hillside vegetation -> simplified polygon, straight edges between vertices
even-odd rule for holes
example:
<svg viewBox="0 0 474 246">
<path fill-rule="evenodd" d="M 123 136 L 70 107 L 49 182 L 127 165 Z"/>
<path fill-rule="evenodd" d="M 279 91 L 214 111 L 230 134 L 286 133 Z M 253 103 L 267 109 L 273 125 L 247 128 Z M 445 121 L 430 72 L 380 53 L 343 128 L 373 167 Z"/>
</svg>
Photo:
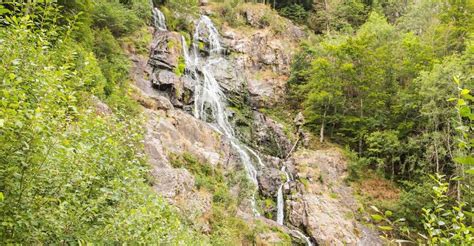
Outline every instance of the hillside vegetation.
<svg viewBox="0 0 474 246">
<path fill-rule="evenodd" d="M 137 104 L 129 98 L 128 75 L 129 64 L 120 47 L 121 39 L 144 27 L 150 16 L 140 16 L 146 12 L 132 5 L 124 5 L 117 2 L 97 1 L 93 4 L 60 5 L 47 1 L 42 3 L 0 5 L 1 20 L 0 37 L 1 62 L 0 75 L 1 80 L 0 93 L 0 240 L 4 243 L 34 244 L 96 242 L 161 242 L 191 241 L 193 237 L 187 230 L 178 213 L 152 191 L 147 182 L 149 167 L 144 156 L 142 144 L 142 121 Z M 145 6 L 148 1 L 136 4 Z"/>
<path fill-rule="evenodd" d="M 231 182 L 220 167 L 202 162 L 190 154 L 172 156 L 171 166 L 188 170 L 196 180 L 194 190 L 211 195 L 211 212 L 207 219 L 211 228 L 204 234 L 186 214 L 157 194 L 151 187 L 153 179 L 144 146 L 144 116 L 130 77 L 131 63 L 128 53 L 148 55 L 151 41 L 152 7 L 157 6 L 164 13 L 169 30 L 181 33 L 189 45 L 194 26 L 193 20 L 205 11 L 198 0 L 44 0 L 40 1 L 16 1 L 0 4 L 0 241 L 5 244 L 72 244 L 95 243 L 101 244 L 266 245 L 260 241 L 259 232 L 271 232 L 282 239 L 281 244 L 290 246 L 292 238 L 278 228 L 239 217 L 239 197 L 232 197 Z M 357 220 L 370 213 L 369 227 L 378 230 L 387 244 L 404 242 L 423 245 L 473 245 L 474 105 L 474 2 L 451 0 L 372 0 L 304 0 L 266 1 L 216 0 L 205 4 L 217 26 L 229 26 L 243 32 L 258 25 L 271 31 L 277 38 L 285 35 L 284 29 L 289 20 L 301 27 L 305 34 L 294 57 L 282 100 L 272 107 L 257 109 L 282 122 L 298 144 L 304 130 L 314 137 L 311 147 L 341 146 L 350 160 L 349 175 L 345 181 L 356 190 L 361 203 Z M 305 119 L 302 130 L 296 130 L 288 116 L 302 112 Z M 246 11 L 251 8 L 262 12 L 255 26 L 250 25 Z M 186 71 L 182 56 L 176 73 L 181 78 Z M 275 203 L 271 198 L 258 202 L 274 209 Z M 245 104 L 249 116 L 254 109 Z M 263 214 L 271 219 L 273 213 Z"/>
<path fill-rule="evenodd" d="M 394 182 L 402 191 L 398 200 L 389 202 L 373 200 L 369 203 L 394 211 L 388 218 L 376 215 L 374 219 L 383 226 L 389 221 L 386 234 L 416 240 L 420 237 L 413 232 L 422 232 L 432 244 L 445 243 L 463 244 L 472 240 L 471 232 L 472 214 L 472 151 L 473 141 L 472 124 L 473 55 L 474 5 L 468 1 L 316 1 L 308 9 L 298 3 L 281 7 L 282 14 L 307 25 L 320 35 L 302 44 L 301 50 L 294 62 L 291 77 L 288 83 L 292 108 L 303 110 L 307 120 L 306 127 L 319 136 L 321 142 L 330 141 L 347 147 L 352 153 L 351 180 L 357 182 L 372 178 L 371 172 Z"/>
</svg>

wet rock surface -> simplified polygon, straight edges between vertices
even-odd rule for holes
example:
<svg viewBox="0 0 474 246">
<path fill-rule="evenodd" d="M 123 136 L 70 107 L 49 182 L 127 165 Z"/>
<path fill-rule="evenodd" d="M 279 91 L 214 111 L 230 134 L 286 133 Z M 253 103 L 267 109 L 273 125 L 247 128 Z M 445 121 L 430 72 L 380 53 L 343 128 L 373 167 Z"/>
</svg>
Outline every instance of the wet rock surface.
<svg viewBox="0 0 474 246">
<path fill-rule="evenodd" d="M 181 37 L 178 33 L 166 31 L 156 31 L 153 42 L 152 42 L 149 62 L 154 68 L 158 68 L 171 70 L 175 69 L 178 65 L 179 61 L 179 57 L 182 56 L 181 43 Z"/>
<path fill-rule="evenodd" d="M 257 111 L 253 111 L 253 127 L 254 133 L 252 137 L 254 138 L 253 141 L 258 148 L 264 153 L 281 158 L 285 158 L 291 149 L 293 144 L 286 133 L 285 134 L 284 126 L 272 119 Z"/>
</svg>

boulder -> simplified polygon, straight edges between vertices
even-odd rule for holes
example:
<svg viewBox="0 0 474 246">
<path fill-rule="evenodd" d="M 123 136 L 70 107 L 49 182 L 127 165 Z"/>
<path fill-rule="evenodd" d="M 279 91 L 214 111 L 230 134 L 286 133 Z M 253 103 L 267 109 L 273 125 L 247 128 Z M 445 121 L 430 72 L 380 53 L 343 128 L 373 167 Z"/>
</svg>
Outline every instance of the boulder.
<svg viewBox="0 0 474 246">
<path fill-rule="evenodd" d="M 163 110 L 169 110 L 173 109 L 173 105 L 172 104 L 168 98 L 160 95 L 156 96 L 149 97 L 155 101 L 155 105 L 154 109 Z"/>
<path fill-rule="evenodd" d="M 239 71 L 238 67 L 235 65 L 231 59 L 220 59 L 217 61 L 213 62 L 206 66 L 207 70 L 212 72 L 216 80 L 225 92 L 229 92 L 241 94 L 244 93 L 245 85 L 246 81 L 242 74 L 238 73 Z"/>
<path fill-rule="evenodd" d="M 292 146 L 292 142 L 288 138 L 284 131 L 284 127 L 280 124 L 272 119 L 259 112 L 255 111 L 253 113 L 254 123 L 253 127 L 254 133 L 252 137 L 255 145 L 259 147 L 260 151 L 267 154 L 284 158 L 290 150 Z"/>
<path fill-rule="evenodd" d="M 276 197 L 279 186 L 286 181 L 282 178 L 285 177 L 284 173 L 279 170 L 280 169 L 264 167 L 259 172 L 258 176 L 257 176 L 259 184 L 259 189 L 262 194 L 266 197 Z"/>
<path fill-rule="evenodd" d="M 158 32 L 155 36 L 151 47 L 151 51 L 149 59 L 149 64 L 155 68 L 166 69 L 171 71 L 175 69 L 178 65 L 179 59 L 182 55 L 181 35 L 177 33 L 173 32 Z"/>
<path fill-rule="evenodd" d="M 153 186 L 154 190 L 161 195 L 166 198 L 173 198 L 180 194 L 187 195 L 194 189 L 194 177 L 186 169 L 164 168 L 156 168 L 152 172 L 153 177 L 156 179 Z"/>
<path fill-rule="evenodd" d="M 154 87 L 160 90 L 164 91 L 173 89 L 178 90 L 183 88 L 182 83 L 183 85 L 181 78 L 177 76 L 174 72 L 167 70 L 159 69 L 155 69 L 152 74 L 152 78 L 151 81 Z"/>
<path fill-rule="evenodd" d="M 294 34 L 275 37 L 275 34 L 266 28 L 249 32 L 243 32 L 237 29 L 233 29 L 227 26 L 223 26 L 223 41 L 232 54 L 232 62 L 234 67 L 241 71 L 244 81 L 247 81 L 252 105 L 259 108 L 264 107 L 271 107 L 284 98 L 286 89 L 286 83 L 289 76 L 291 61 L 298 43 L 301 38 L 296 30 L 301 30 L 292 24 L 288 24 Z M 258 11 L 253 11 L 249 10 L 246 15 L 247 21 L 255 25 L 258 18 Z"/>
</svg>

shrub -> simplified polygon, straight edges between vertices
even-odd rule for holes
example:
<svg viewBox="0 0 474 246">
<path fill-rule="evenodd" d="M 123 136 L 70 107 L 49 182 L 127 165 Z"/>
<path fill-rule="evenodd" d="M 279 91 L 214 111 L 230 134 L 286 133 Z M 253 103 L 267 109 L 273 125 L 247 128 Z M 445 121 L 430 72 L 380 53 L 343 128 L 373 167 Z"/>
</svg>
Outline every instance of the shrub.
<svg viewBox="0 0 474 246">
<path fill-rule="evenodd" d="M 94 56 L 56 30 L 55 22 L 39 32 L 35 31 L 34 24 L 28 16 L 17 16 L 15 20 L 9 19 L 11 25 L 0 29 L 0 76 L 3 82 L 0 92 L 0 176 L 0 237 L 5 244 L 78 244 L 90 242 L 101 244 L 107 243 L 134 242 L 145 244 L 160 242 L 167 244 L 192 243 L 192 235 L 187 230 L 176 211 L 154 193 L 145 181 L 149 169 L 143 157 L 142 134 L 142 121 L 130 116 L 121 118 L 114 114 L 100 116 L 95 112 L 96 108 L 91 93 L 101 93 L 104 80 Z"/>
<path fill-rule="evenodd" d="M 105 95 L 109 96 L 113 93 L 117 86 L 124 87 L 124 82 L 128 79 L 129 69 L 130 64 L 127 58 L 124 54 L 117 40 L 113 36 L 109 29 L 105 28 L 106 29 L 95 30 L 95 37 L 93 50 L 99 59 L 99 64 L 103 74 L 107 80 L 107 83 L 105 87 Z"/>
<path fill-rule="evenodd" d="M 302 5 L 297 4 L 293 4 L 284 7 L 279 10 L 279 12 L 281 15 L 298 23 L 304 23 L 306 20 L 308 16 L 308 12 L 306 11 Z"/>
<path fill-rule="evenodd" d="M 114 1 L 98 1 L 95 5 L 92 12 L 93 26 L 100 29 L 108 28 L 115 37 L 125 36 L 123 35 L 129 34 L 135 30 L 143 23 L 134 12 L 118 2 Z"/>
</svg>

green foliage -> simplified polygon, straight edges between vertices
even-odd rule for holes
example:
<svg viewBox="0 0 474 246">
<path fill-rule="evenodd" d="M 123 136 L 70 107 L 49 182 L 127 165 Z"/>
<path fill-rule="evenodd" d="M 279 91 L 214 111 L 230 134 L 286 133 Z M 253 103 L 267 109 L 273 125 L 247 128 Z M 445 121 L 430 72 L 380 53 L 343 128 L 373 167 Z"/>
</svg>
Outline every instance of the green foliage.
<svg viewBox="0 0 474 246">
<path fill-rule="evenodd" d="M 142 121 L 132 115 L 121 117 L 129 113 L 120 101 L 115 101 L 116 109 L 113 114 L 98 112 L 96 95 L 102 96 L 106 80 L 93 53 L 73 41 L 68 34 L 71 30 L 60 25 L 45 12 L 43 25 L 38 30 L 37 21 L 26 14 L 6 18 L 8 26 L 0 29 L 0 44 L 1 56 L 0 77 L 3 82 L 0 92 L 0 131 L 0 188 L 1 192 L 0 213 L 0 237 L 4 243 L 21 244 L 55 244 L 60 243 L 75 244 L 79 242 L 110 243 L 128 242 L 149 243 L 160 242 L 174 244 L 178 242 L 191 242 L 194 238 L 181 221 L 177 213 L 151 190 L 145 179 L 149 171 L 144 158 L 142 142 Z M 112 52 L 101 46 L 97 54 L 106 54 Z M 110 37 L 106 30 L 102 35 Z"/>
<path fill-rule="evenodd" d="M 171 159 L 171 163 L 173 167 L 180 168 L 185 168 L 191 172 L 195 177 L 195 184 L 198 189 L 205 189 L 213 194 L 213 202 L 227 206 L 232 202 L 231 197 L 221 169 L 216 168 L 208 164 L 204 164 L 199 161 L 193 156 L 188 153 L 182 154 L 184 155 L 175 156 Z"/>
<path fill-rule="evenodd" d="M 186 66 L 185 61 L 183 56 L 179 56 L 178 59 L 178 63 L 175 69 L 174 68 L 174 73 L 179 76 L 185 75 L 184 74 Z"/>
<path fill-rule="evenodd" d="M 472 5 L 466 1 L 417 1 L 409 2 L 385 0 L 376 1 L 317 1 L 307 20 L 309 26 L 316 24 L 312 29 L 325 34 L 303 44 L 292 65 L 292 71 L 289 83 L 289 102 L 304 112 L 307 128 L 320 136 L 323 142 L 327 139 L 349 147 L 351 163 L 349 181 L 366 178 L 367 169 L 378 170 L 381 175 L 391 178 L 404 188 L 397 203 L 386 207 L 395 212 L 391 221 L 406 217 L 406 224 L 386 235 L 390 237 L 402 234 L 410 240 L 417 240 L 412 230 L 422 231 L 421 208 L 432 209 L 433 201 L 426 192 L 433 183 L 425 178 L 428 174 L 439 173 L 451 177 L 452 195 L 457 201 L 469 203 L 472 198 L 472 138 L 472 89 L 474 85 L 472 74 L 473 47 L 472 42 Z M 453 201 L 446 201 L 449 206 L 453 205 Z"/>
<path fill-rule="evenodd" d="M 166 7 L 171 10 L 180 15 L 187 15 L 185 14 L 197 16 L 199 13 L 199 0 L 167 0 L 166 3 Z"/>
<path fill-rule="evenodd" d="M 150 44 L 152 40 L 152 34 L 147 26 L 144 26 L 139 29 L 128 36 L 121 38 L 121 40 L 120 41 L 128 46 L 127 49 L 130 49 L 133 53 L 133 51 L 137 52 L 137 53 L 145 56 L 149 54 L 150 50 Z"/>
<path fill-rule="evenodd" d="M 334 1 L 327 0 L 323 1 L 314 1 L 313 10 L 309 15 L 307 21 L 307 25 L 317 33 L 336 31 L 350 32 L 364 23 L 367 18 L 367 15 L 370 11 L 370 6 L 365 3 L 367 1 L 356 0 Z"/>
<path fill-rule="evenodd" d="M 471 94 L 471 91 L 468 89 L 463 89 L 460 81 L 456 76 L 454 79 L 458 87 L 459 93 L 458 98 L 450 98 L 449 101 L 456 100 L 457 119 L 456 124 L 457 125 L 456 129 L 459 135 L 458 140 L 458 154 L 454 160 L 458 165 L 459 169 L 458 175 L 464 178 L 464 172 L 468 175 L 467 180 L 468 182 L 472 182 L 471 178 L 474 174 L 474 156 L 472 155 L 472 151 L 474 147 L 474 133 L 473 129 L 474 125 L 474 114 L 473 110 L 474 98 Z M 468 195 L 472 195 L 472 189 Z M 472 185 L 472 183 L 468 183 L 468 185 Z"/>
<path fill-rule="evenodd" d="M 301 5 L 297 4 L 291 4 L 293 5 L 286 6 L 280 9 L 279 8 L 279 13 L 283 16 L 288 18 L 298 23 L 303 23 L 305 22 L 308 15 L 307 11 Z"/>
<path fill-rule="evenodd" d="M 240 245 L 245 242 L 251 242 L 255 241 L 256 231 L 253 224 L 238 217 L 237 212 L 238 200 L 245 198 L 249 198 L 246 192 L 251 189 L 253 194 L 253 188 L 245 186 L 250 183 L 244 172 L 233 175 L 225 176 L 222 169 L 200 161 L 189 153 L 185 153 L 181 155 L 172 155 L 171 164 L 177 168 L 186 168 L 194 175 L 196 183 L 196 188 L 209 192 L 213 195 L 212 204 L 212 213 L 209 222 L 212 228 L 212 231 L 209 237 L 211 245 Z M 230 186 L 239 185 L 241 195 L 237 201 L 230 193 Z"/>
<path fill-rule="evenodd" d="M 382 211 L 378 208 L 372 205 L 371 208 L 375 212 L 371 216 L 372 221 L 377 225 L 378 230 L 382 233 L 381 237 L 387 241 L 393 241 L 393 243 L 405 243 L 411 241 L 402 240 L 396 239 L 398 240 L 393 240 L 397 235 L 397 233 L 401 233 L 396 230 L 401 230 L 403 233 L 406 229 L 405 224 L 405 218 L 393 219 L 393 212 L 389 210 Z"/>
<path fill-rule="evenodd" d="M 152 15 L 152 11 L 150 11 L 152 7 L 152 1 L 146 0 L 119 0 L 120 4 L 121 3 L 134 12 L 139 19 L 144 20 L 151 21 Z"/>
<path fill-rule="evenodd" d="M 404 181 L 402 184 L 404 188 L 400 195 L 400 198 L 398 202 L 393 208 L 394 214 L 396 218 L 404 218 L 410 226 L 416 230 L 421 231 L 423 228 L 422 221 L 420 220 L 420 216 L 422 213 L 422 208 L 433 208 L 433 203 L 429 192 L 426 192 L 431 189 L 435 184 L 431 178 L 425 177 L 418 182 Z"/>
<path fill-rule="evenodd" d="M 117 1 L 108 1 L 105 0 L 96 2 L 93 8 L 92 12 L 93 24 L 95 28 L 101 29 L 108 28 L 114 36 L 117 37 L 123 36 L 131 33 L 137 29 L 143 21 L 136 15 L 134 11 L 128 8 Z"/>
<path fill-rule="evenodd" d="M 95 36 L 93 49 L 95 53 L 99 59 L 99 64 L 102 71 L 104 75 L 107 80 L 107 84 L 105 88 L 105 95 L 109 96 L 113 93 L 116 86 L 123 87 L 128 77 L 130 63 L 124 54 L 118 42 L 114 37 L 109 29 L 103 29 L 99 30 L 94 30 L 94 36 Z"/>
<path fill-rule="evenodd" d="M 218 19 L 221 19 L 230 25 L 230 26 L 235 27 L 241 26 L 245 24 L 245 21 L 243 17 L 240 12 L 241 11 L 241 7 L 242 1 L 240 0 L 222 0 L 224 1 L 219 1 L 217 5 L 216 11 L 220 18 Z"/>
<path fill-rule="evenodd" d="M 191 19 L 186 17 L 186 15 L 184 15 L 175 8 L 173 8 L 167 5 L 165 5 L 160 8 L 164 15 L 166 20 L 166 24 L 169 30 L 171 30 L 183 32 L 192 33 L 193 29 L 193 23 Z"/>
<path fill-rule="evenodd" d="M 366 138 L 367 148 L 367 155 L 371 163 L 376 163 L 378 169 L 384 170 L 391 166 L 392 174 L 393 179 L 395 174 L 394 172 L 396 163 L 400 159 L 399 155 L 401 146 L 398 137 L 398 132 L 394 131 L 378 131 L 370 133 Z"/>
<path fill-rule="evenodd" d="M 445 182 L 443 176 L 437 174 L 437 176 L 432 176 L 433 180 L 437 183 L 432 190 L 432 194 L 433 208 L 423 208 L 423 224 L 427 234 L 427 241 L 428 245 L 444 245 L 448 244 L 459 245 L 472 245 L 474 239 L 472 234 L 474 230 L 472 226 L 472 214 L 464 213 L 464 209 L 467 204 L 461 201 L 456 202 L 450 201 L 451 199 L 447 194 L 448 192 L 449 184 Z"/>
</svg>

